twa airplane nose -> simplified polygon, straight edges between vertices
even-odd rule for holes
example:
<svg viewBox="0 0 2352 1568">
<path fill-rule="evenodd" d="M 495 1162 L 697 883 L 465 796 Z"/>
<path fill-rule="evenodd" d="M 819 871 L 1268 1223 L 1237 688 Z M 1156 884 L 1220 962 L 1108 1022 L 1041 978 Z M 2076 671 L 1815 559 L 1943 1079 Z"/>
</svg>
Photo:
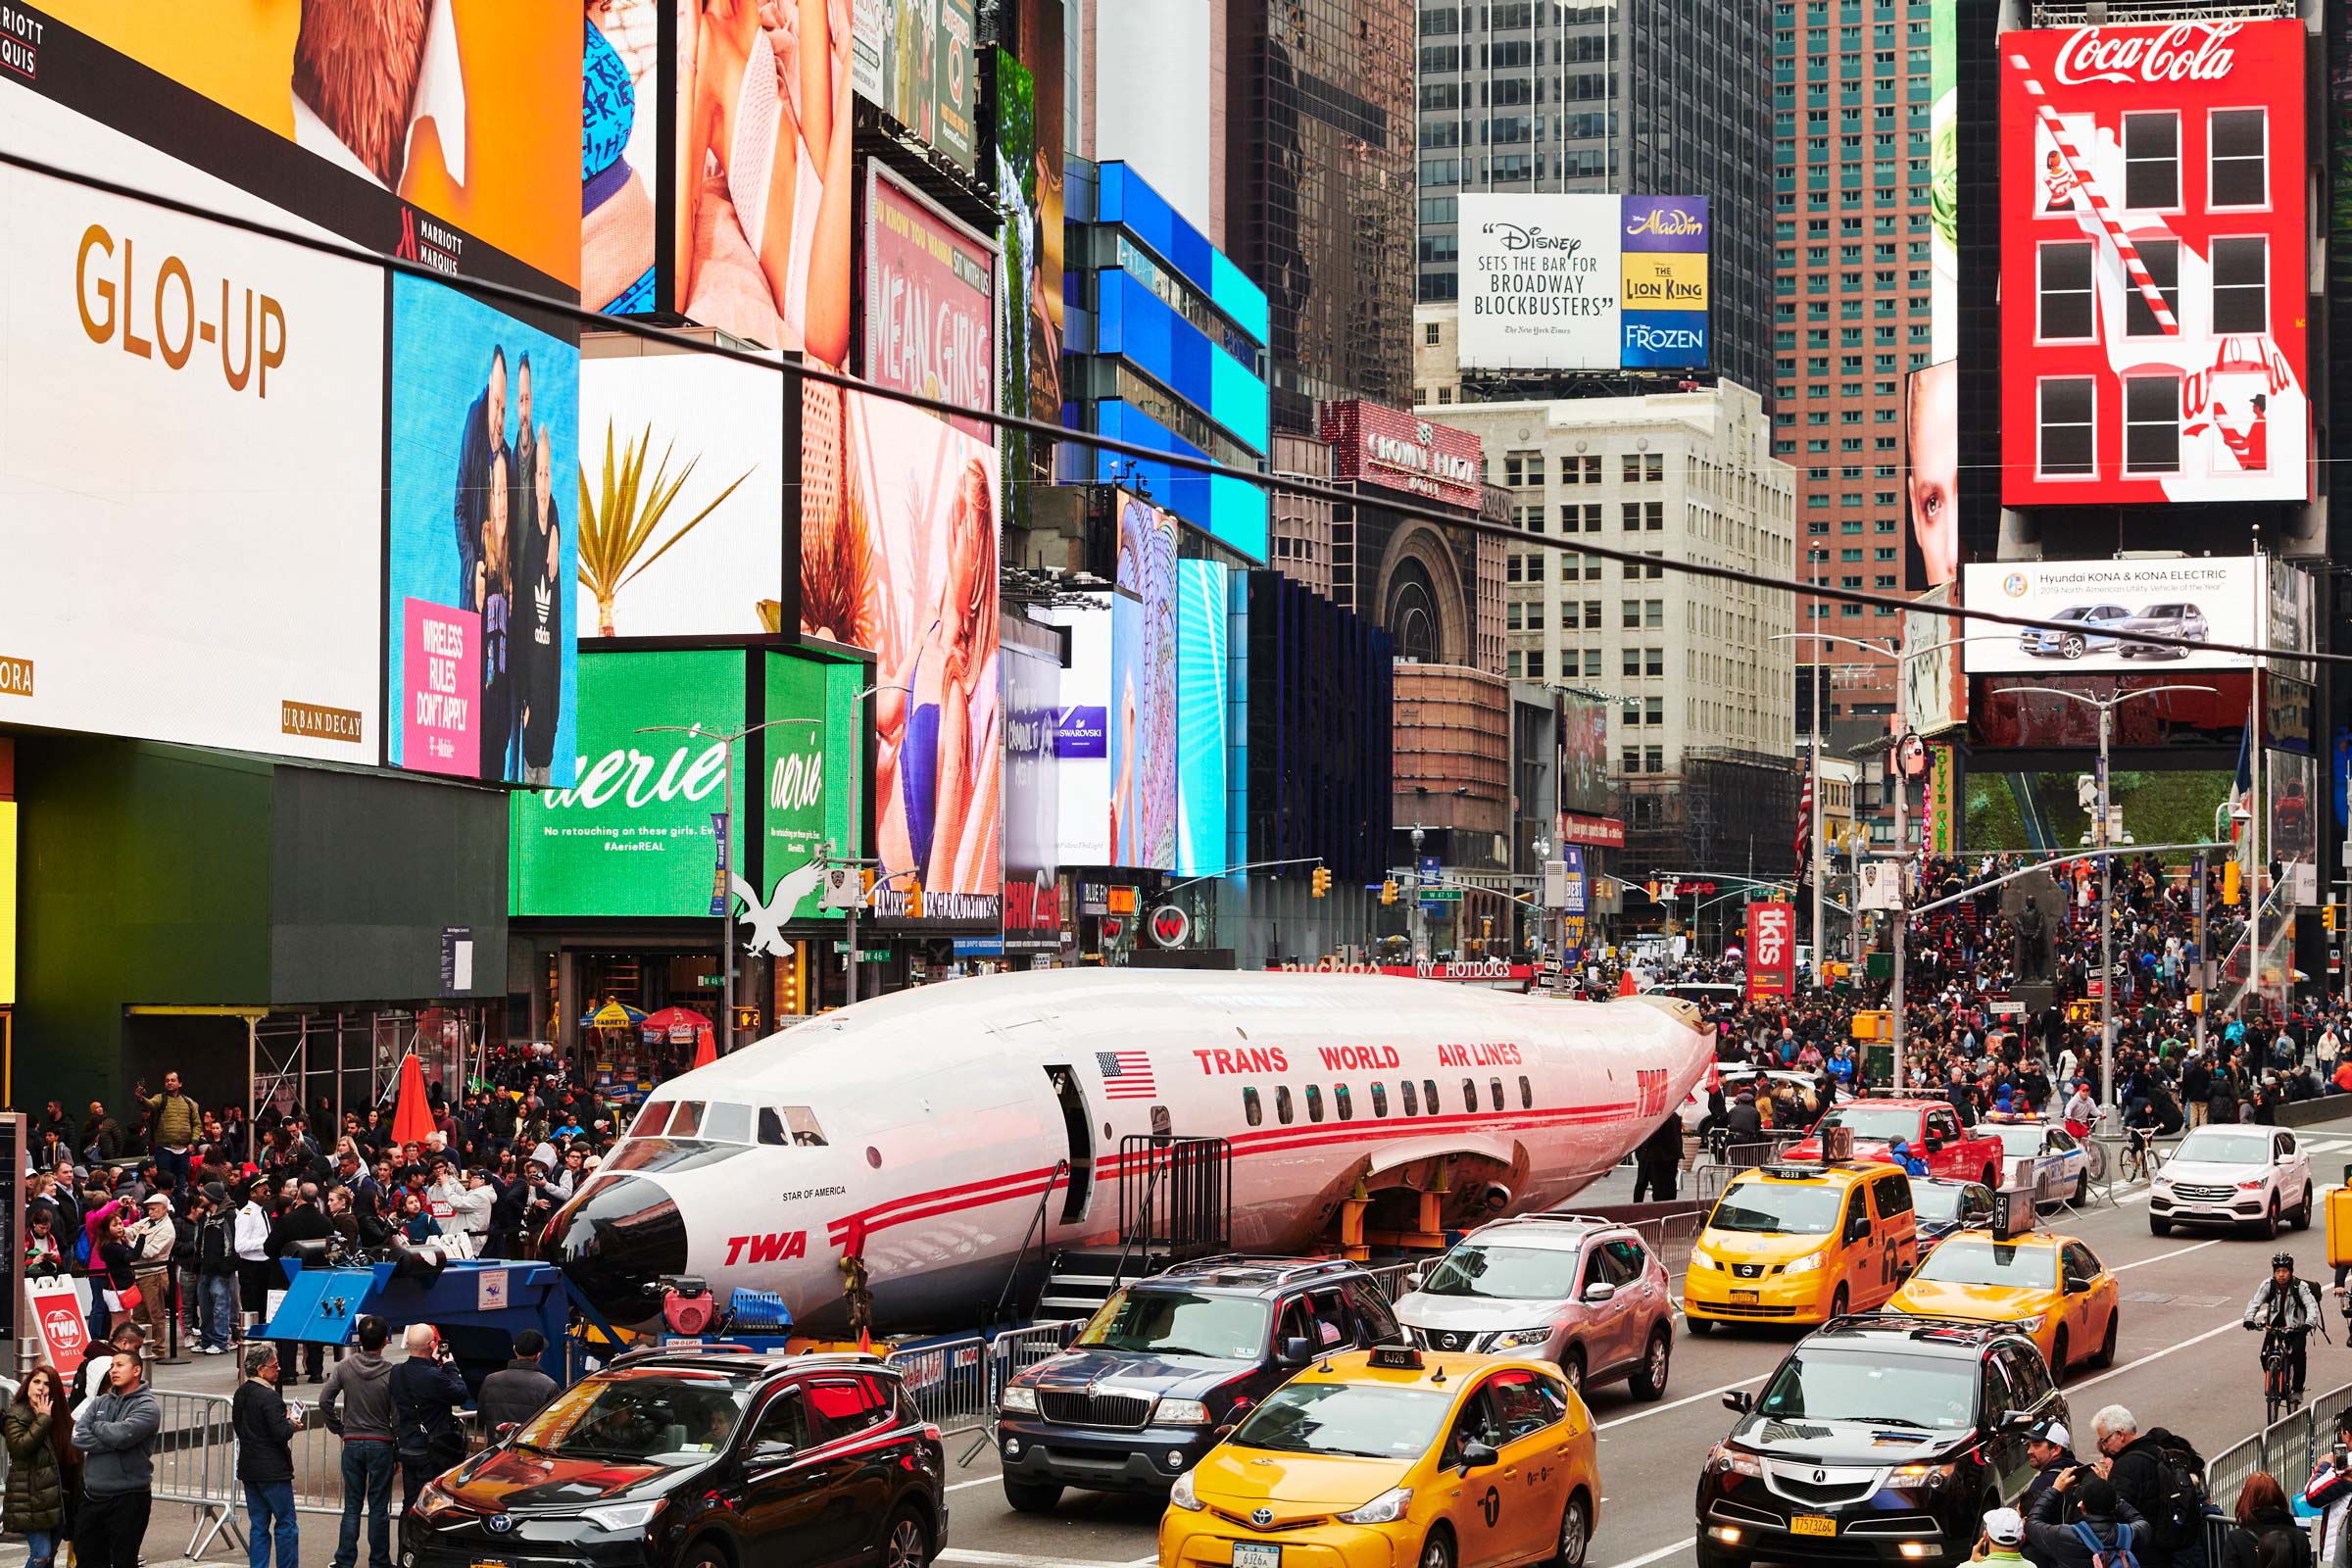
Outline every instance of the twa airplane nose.
<svg viewBox="0 0 2352 1568">
<path fill-rule="evenodd" d="M 638 1324 L 657 1314 L 661 1305 L 654 1288 L 662 1277 L 685 1273 L 688 1259 L 688 1233 L 676 1202 L 658 1184 L 640 1177 L 623 1175 L 599 1185 L 570 1203 L 550 1222 L 541 1256 L 560 1265 L 583 1295 L 608 1319 L 621 1326 Z"/>
</svg>

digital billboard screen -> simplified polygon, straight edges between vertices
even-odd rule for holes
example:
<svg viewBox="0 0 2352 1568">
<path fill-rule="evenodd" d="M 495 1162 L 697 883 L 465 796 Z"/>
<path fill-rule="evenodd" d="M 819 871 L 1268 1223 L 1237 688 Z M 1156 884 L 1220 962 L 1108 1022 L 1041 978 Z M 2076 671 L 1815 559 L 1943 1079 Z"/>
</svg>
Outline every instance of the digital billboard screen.
<svg viewBox="0 0 2352 1568">
<path fill-rule="evenodd" d="M 1186 877 L 1222 874 L 1228 863 L 1228 701 L 1231 571 L 1223 563 L 1182 559 L 1176 563 L 1178 600 L 1177 636 L 1178 724 L 1178 841 L 1175 870 Z"/>
<path fill-rule="evenodd" d="M 0 298 L 8 301 L 0 358 L 0 728 L 13 723 L 364 764 L 378 760 L 384 712 L 381 691 L 383 274 L 379 270 L 51 177 L 0 168 Z M 314 226 L 57 103 L 0 83 L 0 137 L 13 151 L 300 232 Z"/>
<path fill-rule="evenodd" d="M 2000 36 L 2003 503 L 2010 506 L 2301 500 L 2309 493 L 2304 90 L 2306 30 L 2299 20 L 2219 21 L 2014 30 Z"/>
<path fill-rule="evenodd" d="M 1171 514 L 1125 492 L 1114 492 L 1118 523 L 1112 662 L 1118 683 L 1110 694 L 1109 733 L 1111 863 L 1124 867 L 1169 869 L 1175 865 L 1178 816 L 1178 652 L 1176 579 L 1177 521 Z"/>
<path fill-rule="evenodd" d="M 581 210 L 579 224 L 581 304 L 592 310 L 612 315 L 642 315 L 657 310 L 657 234 L 665 185 L 660 140 L 662 16 L 673 0 L 605 0 L 586 9 L 582 70 Z"/>
<path fill-rule="evenodd" d="M 996 450 L 922 411 L 867 394 L 804 398 L 799 614 L 802 634 L 870 653 L 875 662 L 874 850 L 887 876 L 876 888 L 876 910 L 886 918 L 967 924 L 997 920 L 1002 896 L 1001 753 L 998 595 L 1000 464 Z"/>
<path fill-rule="evenodd" d="M 745 751 L 717 737 L 740 730 L 745 721 L 745 654 L 736 650 L 673 651 L 598 650 L 578 662 L 578 772 L 570 787 L 515 793 L 512 799 L 512 913 L 520 916 L 709 916 L 716 857 L 713 820 L 722 812 L 732 769 L 736 818 L 730 825 L 729 865 L 740 866 L 746 799 Z M 649 726 L 696 726 L 713 734 L 642 733 Z"/>
<path fill-rule="evenodd" d="M 976 141 L 973 122 L 976 11 L 974 0 L 854 0 L 824 8 L 836 15 L 852 13 L 855 37 L 841 80 L 966 171 L 975 169 Z"/>
<path fill-rule="evenodd" d="M 599 635 L 628 637 L 756 634 L 772 629 L 784 596 L 785 377 L 769 369 L 711 355 L 663 351 L 612 334 L 596 334 L 580 366 L 580 444 L 576 486 L 583 600 Z"/>
<path fill-rule="evenodd" d="M 1050 652 L 1041 644 L 1055 641 L 1050 633 L 1035 646 L 1006 635 L 1001 648 L 1005 718 L 1004 841 L 1005 875 L 1004 932 L 1008 949 L 1057 949 L 1061 915 L 1057 894 L 1058 771 L 1054 751 L 1063 670 L 1057 651 Z"/>
<path fill-rule="evenodd" d="M 1457 360 L 1463 369 L 1595 369 L 1698 368 L 1708 363 L 1711 208 L 1707 198 L 1555 193 L 1511 195 L 1473 194 L 1460 197 L 1461 303 Z"/>
<path fill-rule="evenodd" d="M 1110 720 L 1113 693 L 1130 684 L 1113 666 L 1115 592 L 1074 594 L 1049 612 L 1050 620 L 1067 630 L 1070 662 L 1061 673 L 1053 730 L 1056 800 L 1056 859 L 1061 865 L 1102 866 L 1113 863 L 1110 851 Z"/>
<path fill-rule="evenodd" d="M 866 380 L 972 409 L 994 412 L 997 389 L 996 251 L 968 228 L 952 219 L 878 163 L 868 163 L 865 217 L 862 368 Z M 996 428 L 984 418 L 956 417 L 950 423 L 977 440 L 994 441 Z"/>
<path fill-rule="evenodd" d="M 393 368 L 389 432 L 385 760 L 390 766 L 488 782 L 568 785 L 575 757 L 577 537 L 563 515 L 575 488 L 557 479 L 578 474 L 578 352 L 574 344 L 450 287 L 400 273 L 392 279 Z"/>
<path fill-rule="evenodd" d="M 2266 590 L 2259 558 L 2171 559 L 1970 564 L 1963 571 L 1963 603 L 1973 610 L 1988 610 L 2057 623 L 2056 629 L 2008 629 L 1989 622 L 1968 621 L 1964 664 L 1967 674 L 2117 672 L 2157 666 L 2168 669 L 2244 669 L 2251 662 L 2244 655 L 2120 641 L 2112 634 L 2119 629 L 2196 642 L 2260 645 L 2261 603 Z"/>
<path fill-rule="evenodd" d="M 853 662 L 822 662 L 770 650 L 761 656 L 764 710 L 759 740 L 759 865 L 736 890 L 755 951 L 777 952 L 778 927 L 791 920 L 839 920 L 843 912 L 821 906 L 825 845 L 840 858 L 858 858 L 861 842 L 863 733 L 860 690 L 865 681 L 865 665 Z"/>
</svg>

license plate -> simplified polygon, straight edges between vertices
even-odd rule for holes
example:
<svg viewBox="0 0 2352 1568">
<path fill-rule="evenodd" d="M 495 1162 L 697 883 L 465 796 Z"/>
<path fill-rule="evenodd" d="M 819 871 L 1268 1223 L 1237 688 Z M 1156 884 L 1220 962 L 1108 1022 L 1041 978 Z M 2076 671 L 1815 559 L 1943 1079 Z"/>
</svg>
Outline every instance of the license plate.
<svg viewBox="0 0 2352 1568">
<path fill-rule="evenodd" d="M 1757 1302 L 1759 1298 L 1757 1291 L 1748 1291 L 1735 1290 L 1730 1293 L 1733 1303 L 1747 1304 L 1753 1304 Z"/>
<path fill-rule="evenodd" d="M 1821 1516 L 1800 1516 L 1791 1518 L 1791 1533 L 1798 1536 L 1833 1537 L 1836 1533 L 1836 1523 L 1833 1517 Z"/>
<path fill-rule="evenodd" d="M 501 1560 L 489 1559 L 474 1559 L 471 1563 L 470 1568 L 508 1568 L 508 1564 Z"/>
<path fill-rule="evenodd" d="M 1236 1543 L 1233 1549 L 1232 1568 L 1279 1568 L 1281 1549 L 1279 1544 Z"/>
</svg>

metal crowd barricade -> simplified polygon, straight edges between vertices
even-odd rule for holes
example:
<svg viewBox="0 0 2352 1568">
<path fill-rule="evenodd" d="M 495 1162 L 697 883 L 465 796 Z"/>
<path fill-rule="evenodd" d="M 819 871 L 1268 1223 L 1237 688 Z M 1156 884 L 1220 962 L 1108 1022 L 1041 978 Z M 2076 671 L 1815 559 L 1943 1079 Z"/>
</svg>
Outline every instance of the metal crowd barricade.
<svg viewBox="0 0 2352 1568">
<path fill-rule="evenodd" d="M 1393 1303 L 1401 1296 L 1409 1292 L 1404 1282 L 1407 1276 L 1424 1267 L 1426 1260 L 1408 1260 L 1401 1262 L 1367 1267 L 1364 1271 L 1375 1280 L 1386 1300 Z"/>
<path fill-rule="evenodd" d="M 887 1363 L 901 1372 L 903 1384 L 926 1420 L 938 1426 L 945 1437 L 982 1429 L 993 1419 L 995 1403 L 989 1342 L 978 1335 L 893 1348 L 886 1357 Z"/>
<path fill-rule="evenodd" d="M 1002 1390 L 1014 1376 L 1063 1350 L 1083 1325 L 1075 1320 L 1064 1322 L 1048 1322 L 1001 1332 L 988 1345 L 988 1376 L 986 1384 L 987 1419 L 992 1419 Z"/>
<path fill-rule="evenodd" d="M 236 1480 L 236 1446 L 229 1396 L 155 1390 L 162 1419 L 151 1456 L 153 1471 L 152 1495 L 157 1502 L 187 1503 L 195 1513 L 193 1531 L 185 1556 L 198 1559 L 223 1534 L 239 1547 L 245 1544 L 234 1512 L 243 1500 L 243 1486 Z"/>
<path fill-rule="evenodd" d="M 2238 1494 L 2252 1474 L 2267 1472 L 2279 1482 L 2290 1497 L 2302 1492 L 2318 1456 L 2332 1440 L 2337 1414 L 2352 1406 L 2352 1385 L 2344 1385 L 2314 1396 L 2304 1407 L 2207 1459 L 2206 1471 L 2207 1497 L 2222 1513 L 2207 1520 L 2208 1561 L 2221 1562 L 2220 1547 L 2231 1525 Z"/>
</svg>

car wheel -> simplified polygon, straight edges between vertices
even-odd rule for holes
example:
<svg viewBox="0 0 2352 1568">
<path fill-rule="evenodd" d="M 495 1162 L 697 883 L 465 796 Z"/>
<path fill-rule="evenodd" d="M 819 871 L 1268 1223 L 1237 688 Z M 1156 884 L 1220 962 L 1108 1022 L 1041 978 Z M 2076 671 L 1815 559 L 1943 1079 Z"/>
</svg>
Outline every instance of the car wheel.
<svg viewBox="0 0 2352 1568">
<path fill-rule="evenodd" d="M 1848 1289 L 1845 1284 L 1840 1283 L 1834 1293 L 1830 1312 L 1832 1319 L 1847 1315 L 1850 1299 Z"/>
<path fill-rule="evenodd" d="M 1582 1399 L 1586 1392 L 1586 1363 L 1584 1351 L 1579 1348 L 1572 1348 L 1563 1355 L 1560 1365 L 1571 1390 Z"/>
<path fill-rule="evenodd" d="M 2307 1184 L 2303 1191 L 2301 1201 L 2295 1211 L 2291 1221 L 2293 1228 L 2299 1231 L 2308 1230 L 2312 1224 L 2314 1200 L 2312 1188 Z"/>
<path fill-rule="evenodd" d="M 2079 634 L 2070 633 L 2063 637 L 2059 650 L 2061 657 L 2069 661 L 2078 660 L 2084 654 L 2086 645 L 2083 637 Z"/>
<path fill-rule="evenodd" d="M 2069 1360 L 2069 1344 L 2067 1332 L 2063 1326 L 2054 1333 L 2050 1368 L 2054 1382 L 2062 1385 L 2066 1377 Z"/>
<path fill-rule="evenodd" d="M 1988 1162 L 1981 1171 L 1979 1179 L 1982 1185 L 1993 1190 L 1998 1191 L 1996 1166 Z"/>
<path fill-rule="evenodd" d="M 1668 1383 L 1671 1355 L 1671 1336 L 1668 1328 L 1662 1324 L 1653 1329 L 1648 1339 L 1641 1365 L 1633 1374 L 1630 1381 L 1631 1390 L 1639 1399 L 1655 1400 L 1663 1396 Z"/>
<path fill-rule="evenodd" d="M 2119 1331 L 2120 1309 L 2111 1309 L 2105 1328 L 2100 1348 L 2091 1359 L 2091 1367 L 2103 1369 L 2113 1366 Z"/>
<path fill-rule="evenodd" d="M 1580 1489 L 1573 1494 L 1565 1506 L 1555 1553 L 1551 1560 L 1554 1568 L 1583 1568 L 1591 1540 L 1591 1524 L 1588 1498 Z"/>
<path fill-rule="evenodd" d="M 1054 1510 L 1063 1490 L 1061 1484 L 1049 1482 L 1024 1482 L 1005 1476 L 1003 1483 L 1004 1493 L 1007 1502 L 1016 1512 L 1036 1514 L 1048 1513 Z"/>
<path fill-rule="evenodd" d="M 1454 1568 L 1455 1559 L 1453 1539 L 1449 1531 L 1441 1525 L 1432 1530 L 1425 1542 L 1419 1560 L 1420 1568 Z"/>
<path fill-rule="evenodd" d="M 2264 1219 L 2260 1223 L 2260 1234 L 2265 1240 L 2274 1239 L 2278 1236 L 2280 1226 L 2280 1214 L 2277 1196 L 2275 1191 L 2270 1199 Z"/>
<path fill-rule="evenodd" d="M 2171 1221 L 2151 1216 L 2149 1223 L 2150 1231 L 2153 1236 L 2160 1238 L 2169 1237 L 2173 1232 L 2173 1225 Z"/>
<path fill-rule="evenodd" d="M 703 1544 L 696 1547 L 684 1560 L 688 1568 L 727 1568 L 728 1560 L 715 1545 Z"/>
<path fill-rule="evenodd" d="M 912 1508 L 902 1507 L 891 1519 L 883 1538 L 882 1568 L 927 1568 L 932 1555 L 929 1530 L 921 1516 Z"/>
</svg>

